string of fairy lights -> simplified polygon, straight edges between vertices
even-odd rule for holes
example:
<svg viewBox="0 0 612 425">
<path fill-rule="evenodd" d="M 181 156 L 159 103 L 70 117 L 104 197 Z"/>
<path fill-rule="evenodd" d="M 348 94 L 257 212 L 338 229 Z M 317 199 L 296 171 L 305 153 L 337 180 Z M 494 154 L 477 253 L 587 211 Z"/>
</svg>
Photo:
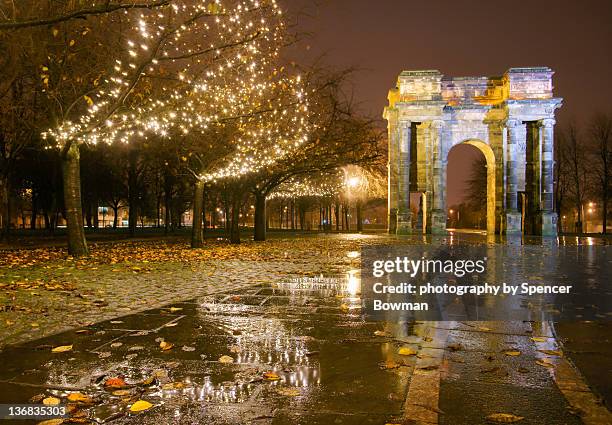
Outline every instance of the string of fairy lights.
<svg viewBox="0 0 612 425">
<path fill-rule="evenodd" d="M 331 198 L 336 196 L 344 191 L 346 184 L 343 171 L 340 169 L 331 172 L 305 176 L 293 177 L 284 182 L 267 197 L 268 200 L 277 199 L 293 199 L 309 197 L 320 198 Z"/>
<path fill-rule="evenodd" d="M 291 75 L 283 68 L 277 66 L 280 48 L 284 44 L 285 28 L 281 11 L 275 0 L 193 0 L 172 3 L 164 7 L 136 12 L 126 11 L 127 28 L 125 50 L 117 52 L 112 72 L 99 81 L 94 94 L 83 96 L 87 106 L 86 112 L 74 119 L 66 119 L 58 127 L 43 134 L 60 148 L 69 143 L 129 143 L 136 138 L 147 139 L 152 136 L 171 137 L 219 125 L 228 120 L 236 121 L 238 130 L 233 139 L 235 153 L 221 162 L 219 166 L 200 175 L 201 180 L 210 181 L 250 173 L 270 165 L 291 152 L 307 140 L 309 131 L 307 92 L 300 75 Z"/>
</svg>

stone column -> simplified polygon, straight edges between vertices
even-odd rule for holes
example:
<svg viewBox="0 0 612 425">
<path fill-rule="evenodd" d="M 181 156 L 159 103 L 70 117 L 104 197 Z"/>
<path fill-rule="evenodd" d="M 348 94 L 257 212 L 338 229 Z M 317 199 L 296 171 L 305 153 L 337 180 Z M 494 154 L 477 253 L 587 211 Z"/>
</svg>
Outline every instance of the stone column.
<svg viewBox="0 0 612 425">
<path fill-rule="evenodd" d="M 410 207 L 410 163 L 411 123 L 408 121 L 401 121 L 400 126 L 399 155 L 398 202 L 396 234 L 410 234 L 412 231 L 412 213 Z"/>
<path fill-rule="evenodd" d="M 398 172 L 399 168 L 398 147 L 399 140 L 398 139 L 397 122 L 389 120 L 388 147 L 388 233 L 396 234 L 398 194 Z"/>
<path fill-rule="evenodd" d="M 525 133 L 526 127 L 521 121 L 514 119 L 508 119 L 506 123 L 507 133 L 507 149 L 506 172 L 506 225 L 505 230 L 507 235 L 516 234 L 521 234 L 521 214 L 518 208 L 518 194 L 517 189 L 518 185 L 517 164 L 518 144 L 521 132 Z"/>
<path fill-rule="evenodd" d="M 553 174 L 554 158 L 553 154 L 554 148 L 554 129 L 555 119 L 545 119 L 539 122 L 541 129 L 541 136 L 540 140 L 541 146 L 541 192 L 540 196 L 542 232 L 542 236 L 557 236 L 557 215 L 554 209 L 554 203 L 553 199 L 554 195 L 554 178 Z"/>
<path fill-rule="evenodd" d="M 433 191 L 432 218 L 431 229 L 434 234 L 446 234 L 446 221 L 447 217 L 446 208 L 446 162 L 444 140 L 443 136 L 444 132 L 444 121 L 440 120 L 434 120 L 431 124 L 433 140 Z"/>
</svg>

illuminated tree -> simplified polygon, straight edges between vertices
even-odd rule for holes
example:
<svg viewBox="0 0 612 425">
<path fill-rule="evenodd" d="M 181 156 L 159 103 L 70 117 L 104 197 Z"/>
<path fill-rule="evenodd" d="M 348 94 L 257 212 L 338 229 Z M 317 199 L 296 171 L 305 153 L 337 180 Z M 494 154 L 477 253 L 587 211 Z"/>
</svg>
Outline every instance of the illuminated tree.
<svg viewBox="0 0 612 425">
<path fill-rule="evenodd" d="M 74 256 L 88 253 L 84 236 L 80 196 L 79 145 L 88 144 L 120 142 L 127 143 L 134 139 L 148 140 L 151 136 L 174 137 L 201 128 L 205 129 L 227 119 L 245 120 L 259 113 L 270 91 L 275 89 L 278 81 L 270 78 L 282 41 L 284 27 L 279 9 L 274 1 L 222 1 L 209 2 L 195 0 L 188 2 L 174 2 L 152 9 L 131 9 L 120 15 L 122 21 L 119 39 L 125 47 L 113 56 L 113 66 L 95 80 L 92 89 L 83 93 L 65 110 L 57 126 L 44 134 L 62 151 L 65 202 L 70 251 Z"/>
<path fill-rule="evenodd" d="M 278 187 L 285 182 L 294 178 L 300 181 L 300 176 L 325 174 L 349 164 L 372 164 L 381 158 L 381 133 L 377 130 L 375 122 L 359 115 L 352 103 L 351 97 L 343 92 L 350 71 L 346 71 L 331 73 L 325 70 L 318 70 L 310 73 L 308 77 L 309 99 L 311 106 L 308 116 L 310 124 L 310 137 L 291 154 L 278 161 L 274 164 L 251 175 L 249 189 L 255 198 L 255 219 L 254 234 L 255 240 L 266 240 L 266 199 Z"/>
</svg>

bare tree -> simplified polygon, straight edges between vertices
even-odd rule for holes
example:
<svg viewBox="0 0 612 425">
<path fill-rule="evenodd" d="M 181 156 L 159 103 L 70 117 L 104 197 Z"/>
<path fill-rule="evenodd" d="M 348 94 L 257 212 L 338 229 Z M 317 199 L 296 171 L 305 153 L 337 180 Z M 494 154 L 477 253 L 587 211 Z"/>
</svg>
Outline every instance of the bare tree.
<svg viewBox="0 0 612 425">
<path fill-rule="evenodd" d="M 564 147 L 564 157 L 567 162 L 567 171 L 571 184 L 569 184 L 569 194 L 573 200 L 577 212 L 576 233 L 582 233 L 583 229 L 583 206 L 586 199 L 586 194 L 588 182 L 587 155 L 575 123 L 570 123 L 561 137 L 565 138 L 562 143 Z"/>
<path fill-rule="evenodd" d="M 608 204 L 611 196 L 612 186 L 612 116 L 608 115 L 600 114 L 593 118 L 589 128 L 590 132 L 592 146 L 591 151 L 593 161 L 590 162 L 594 178 L 597 184 L 596 192 L 601 201 L 602 219 L 602 230 L 603 234 L 607 234 L 607 220 Z"/>
</svg>

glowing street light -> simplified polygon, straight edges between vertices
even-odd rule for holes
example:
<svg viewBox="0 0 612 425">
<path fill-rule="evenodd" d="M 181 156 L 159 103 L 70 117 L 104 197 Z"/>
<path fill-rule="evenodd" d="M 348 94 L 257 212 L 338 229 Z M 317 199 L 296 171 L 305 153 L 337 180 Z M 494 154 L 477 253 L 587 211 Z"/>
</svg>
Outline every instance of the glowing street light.
<svg viewBox="0 0 612 425">
<path fill-rule="evenodd" d="M 354 188 L 360 185 L 360 177 L 356 176 L 354 176 L 347 179 L 346 185 L 350 188 Z"/>
</svg>

